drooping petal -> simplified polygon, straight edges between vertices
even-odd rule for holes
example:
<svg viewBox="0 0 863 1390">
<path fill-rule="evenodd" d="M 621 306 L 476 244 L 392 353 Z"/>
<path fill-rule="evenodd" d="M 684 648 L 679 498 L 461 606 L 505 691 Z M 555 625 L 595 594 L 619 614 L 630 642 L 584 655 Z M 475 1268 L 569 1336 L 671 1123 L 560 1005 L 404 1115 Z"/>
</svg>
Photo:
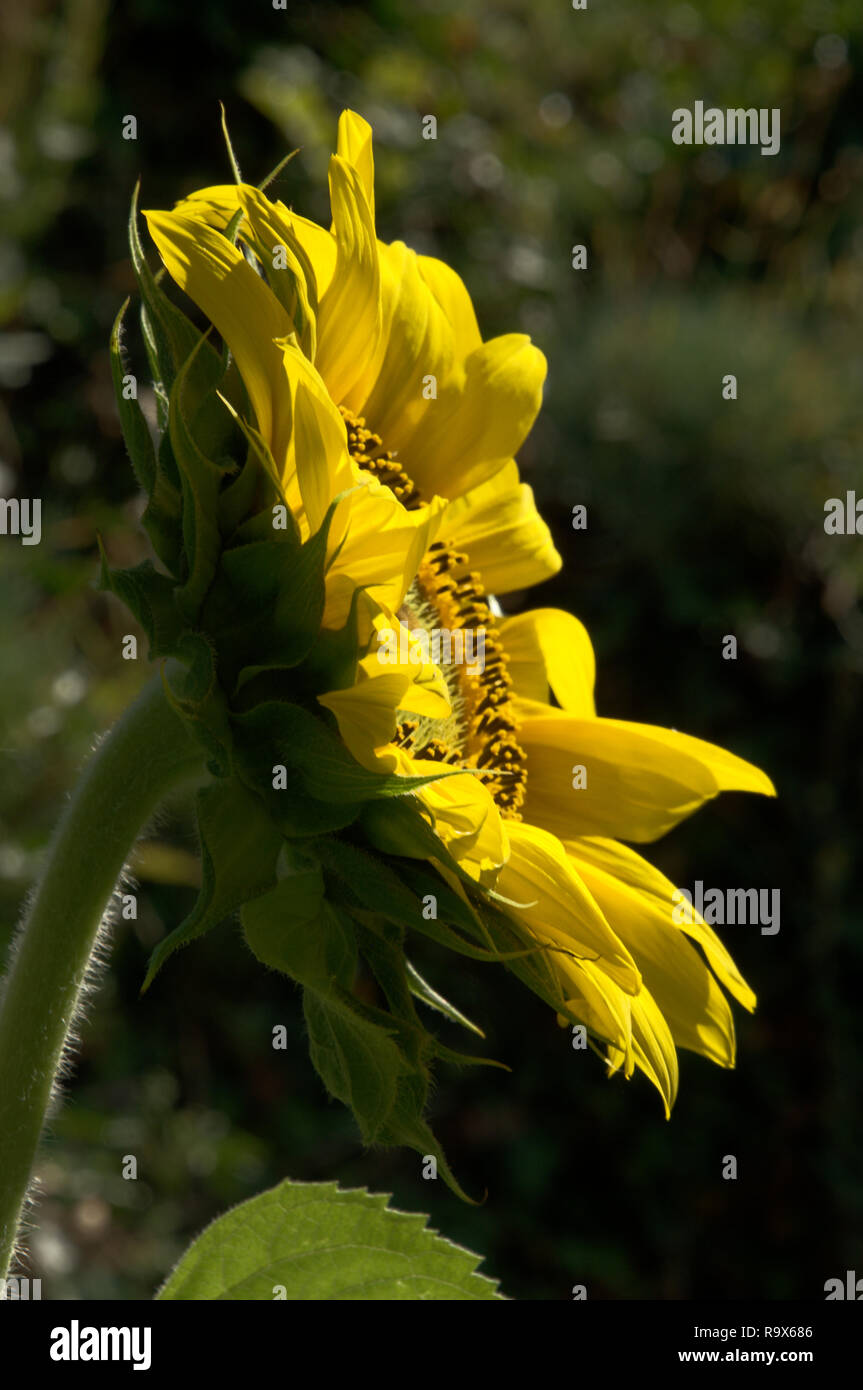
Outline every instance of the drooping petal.
<svg viewBox="0 0 863 1390">
<path fill-rule="evenodd" d="M 675 1044 L 698 1052 L 724 1067 L 734 1066 L 735 1040 L 733 1019 L 726 998 L 702 957 L 672 922 L 670 897 L 664 904 L 648 890 L 640 890 L 590 861 L 580 841 L 569 841 L 565 845 L 575 867 L 611 925 L 636 960 L 646 986 L 668 1024 Z"/>
<path fill-rule="evenodd" d="M 633 849 L 616 841 L 602 838 L 583 838 L 575 842 L 565 842 L 568 849 L 583 864 L 589 863 L 615 879 L 622 887 L 637 894 L 641 900 L 651 902 L 675 931 L 681 931 L 701 947 L 713 972 L 724 987 L 747 1010 L 752 1011 L 756 1005 L 756 996 L 740 972 L 730 954 L 719 937 L 694 908 L 686 915 L 692 917 L 692 921 L 675 922 L 673 912 L 677 890 L 671 881 Z"/>
<path fill-rule="evenodd" d="M 304 508 L 312 533 L 318 530 L 333 499 L 341 492 L 358 484 L 359 476 L 348 454 L 345 425 L 314 369 L 294 343 L 281 342 L 285 363 L 285 389 L 293 398 L 294 429 L 287 458 L 287 472 L 296 476 Z M 348 508 L 342 512 L 343 524 L 338 526 L 335 518 L 330 533 L 330 550 L 341 543 L 346 533 Z"/>
<path fill-rule="evenodd" d="M 283 305 L 304 350 L 311 360 L 315 360 L 317 327 L 316 322 L 319 292 L 323 291 L 318 258 L 313 259 L 306 246 L 308 234 L 298 235 L 296 225 L 298 219 L 279 202 L 273 203 L 260 189 L 248 184 L 211 186 L 194 193 L 176 205 L 174 213 L 192 218 L 223 231 L 238 211 L 244 215 L 237 229 L 237 236 L 255 255 L 263 268 L 270 286 Z M 335 258 L 335 243 L 328 233 L 316 228 L 331 246 L 333 262 Z M 279 252 L 285 259 L 284 267 L 278 264 Z"/>
<path fill-rule="evenodd" d="M 628 1076 L 632 1071 L 630 995 L 621 990 L 597 964 L 587 959 L 577 960 L 563 952 L 555 952 L 550 956 L 566 1004 L 593 1037 L 619 1050 L 624 1059 L 629 1058 Z"/>
<path fill-rule="evenodd" d="M 393 354 L 393 365 L 388 365 L 387 375 L 391 377 L 399 360 L 405 363 L 398 374 L 402 379 L 401 399 L 408 396 L 413 408 L 410 413 L 389 411 L 386 438 L 393 440 L 402 462 L 423 493 L 438 492 L 454 498 L 492 476 L 516 454 L 530 430 L 539 411 L 546 368 L 545 358 L 525 335 L 513 334 L 489 340 L 447 371 L 446 358 L 441 352 L 443 377 L 436 375 L 433 355 L 425 353 L 412 360 L 410 354 L 402 354 L 395 334 L 391 329 L 387 353 Z M 377 407 L 385 408 L 379 379 L 373 394 L 373 404 L 366 407 L 374 420 Z M 422 394 L 429 376 L 435 376 L 436 397 L 424 400 Z M 447 326 L 449 350 L 452 354 L 452 329 Z M 428 295 L 436 313 L 441 314 L 437 301 Z"/>
<path fill-rule="evenodd" d="M 296 241 L 302 249 L 313 271 L 318 305 L 331 286 L 335 274 L 337 261 L 337 247 L 335 238 L 329 230 L 289 209 L 280 201 L 273 204 L 281 220 L 289 226 Z"/>
<path fill-rule="evenodd" d="M 453 713 L 446 681 L 439 667 L 425 660 L 422 645 L 416 638 L 416 634 L 394 615 L 382 608 L 375 620 L 376 635 L 379 639 L 382 633 L 392 634 L 392 642 L 399 656 L 394 660 L 391 652 L 386 650 L 386 659 L 382 660 L 383 653 L 379 642 L 358 664 L 358 674 L 361 679 L 374 679 L 387 669 L 399 669 L 410 676 L 411 684 L 407 687 L 401 703 L 397 708 L 400 713 L 408 712 L 432 719 L 445 719 Z M 400 659 L 403 647 L 407 655 L 407 660 Z"/>
<path fill-rule="evenodd" d="M 290 219 L 258 189 L 248 185 L 239 185 L 238 197 L 244 216 L 238 234 L 253 250 L 265 271 L 269 283 L 288 313 L 305 355 L 314 362 L 316 354 L 317 282 L 312 262 L 296 236 Z"/>
<path fill-rule="evenodd" d="M 465 360 L 463 390 L 440 395 L 427 414 L 421 436 L 411 441 L 410 456 L 415 476 L 433 475 L 441 457 L 451 472 L 462 480 L 461 489 L 446 488 L 453 496 L 474 482 L 467 483 L 473 469 L 492 460 L 506 461 L 516 454 L 534 423 L 540 407 L 546 371 L 546 359 L 526 335 L 513 333 L 492 339 L 476 348 Z"/>
<path fill-rule="evenodd" d="M 379 661 L 377 649 L 361 660 L 358 667 L 356 683 L 349 687 L 319 695 L 317 701 L 335 715 L 343 741 L 359 763 L 371 771 L 392 772 L 403 769 L 397 750 L 392 743 L 401 713 L 406 708 L 434 719 L 448 717 L 452 712 L 445 682 L 439 670 L 430 664 L 423 664 L 415 651 L 416 659 Z M 379 614 L 374 625 L 380 631 L 386 619 Z M 410 646 L 410 635 L 405 628 L 405 645 Z M 399 623 L 396 635 L 397 652 L 401 628 Z"/>
<path fill-rule="evenodd" d="M 234 183 L 230 184 L 208 186 L 192 193 L 176 202 L 173 210 L 176 215 L 194 218 L 220 230 L 224 229 L 241 206 L 241 185 Z"/>
<path fill-rule="evenodd" d="M 510 855 L 497 880 L 496 890 L 512 902 L 532 905 L 506 909 L 536 939 L 570 951 L 574 956 L 594 960 L 611 979 L 627 992 L 634 993 L 640 986 L 639 972 L 632 956 L 611 928 L 602 911 L 576 871 L 561 844 L 554 836 L 526 822 L 510 822 L 507 827 L 510 844 Z"/>
<path fill-rule="evenodd" d="M 647 989 L 643 988 L 630 1002 L 631 1014 L 632 1053 L 636 1064 L 654 1084 L 659 1091 L 663 1101 L 666 1117 L 669 1118 L 677 1094 L 679 1079 L 678 1058 L 671 1033 L 661 1011 Z M 608 1053 L 611 1073 L 627 1063 L 627 1055 L 617 1048 L 610 1048 Z"/>
</svg>

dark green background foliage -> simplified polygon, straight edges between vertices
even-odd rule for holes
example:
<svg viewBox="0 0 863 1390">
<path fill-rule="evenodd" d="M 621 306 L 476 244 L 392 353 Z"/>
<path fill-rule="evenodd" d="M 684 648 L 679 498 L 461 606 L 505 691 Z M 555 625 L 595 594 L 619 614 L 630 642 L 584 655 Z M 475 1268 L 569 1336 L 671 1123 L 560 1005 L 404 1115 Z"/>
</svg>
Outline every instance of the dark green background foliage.
<svg viewBox="0 0 863 1390">
<path fill-rule="evenodd" d="M 382 1189 L 488 1258 L 485 1267 L 512 1297 L 566 1299 L 577 1282 L 594 1298 L 820 1297 L 825 1279 L 861 1265 L 860 828 L 863 541 L 823 534 L 824 500 L 859 487 L 863 376 L 863 145 L 859 0 L 704 0 L 697 5 L 627 0 L 574 14 L 565 0 L 383 0 L 366 6 L 133 0 L 111 9 L 101 0 L 23 1 L 9 10 L 0 60 L 0 275 L 0 494 L 44 498 L 42 545 L 0 544 L 0 891 L 3 933 L 10 934 L 52 826 L 87 748 L 144 679 L 143 665 L 120 660 L 129 619 L 114 597 L 96 592 L 98 532 L 114 565 L 138 564 L 147 553 L 111 390 L 107 343 L 116 308 L 134 287 L 124 235 L 130 193 L 140 174 L 143 206 L 167 207 L 196 186 L 230 179 L 218 122 L 222 99 L 245 176 L 257 182 L 290 147 L 303 146 L 275 190 L 308 215 L 327 219 L 325 167 L 339 109 L 350 104 L 375 124 L 379 232 L 450 260 L 470 286 L 485 335 L 524 328 L 550 358 L 546 408 L 521 457 L 566 561 L 561 576 L 522 601 L 568 606 L 588 624 L 598 650 L 600 712 L 685 729 L 749 755 L 775 777 L 780 801 L 724 797 L 657 846 L 652 857 L 681 885 L 782 888 L 781 933 L 732 926 L 724 935 L 760 998 L 756 1016 L 739 1015 L 739 1067 L 731 1074 L 684 1053 L 680 1099 L 669 1124 L 647 1082 L 607 1080 L 593 1055 L 575 1052 L 547 1009 L 502 969 L 455 958 L 419 937 L 413 955 L 425 976 L 488 1031 L 481 1049 L 513 1070 L 440 1071 L 431 1117 L 462 1184 L 488 1201 L 473 1209 L 429 1181 L 411 1151 L 363 1152 L 349 1113 L 326 1099 L 309 1061 L 297 990 L 256 963 L 233 922 L 173 958 L 142 1001 L 137 997 L 149 951 L 194 902 L 196 844 L 188 805 L 166 812 L 140 855 L 140 919 L 119 927 L 110 968 L 91 1004 L 75 1079 L 46 1146 L 35 1264 L 50 1296 L 148 1297 L 189 1238 L 222 1209 L 288 1176 Z M 674 147 L 670 111 L 695 102 L 782 108 L 782 151 L 773 159 L 746 148 Z M 589 271 L 569 268 L 576 242 L 590 247 Z M 438 141 L 419 139 L 420 117 L 437 115 Z M 739 401 L 720 399 L 724 373 L 738 375 Z M 588 531 L 570 529 L 573 504 L 588 504 Z M 723 634 L 738 635 L 737 663 L 720 659 Z M 137 1155 L 139 1181 L 121 1180 L 122 1155 Z M 738 1181 L 720 1179 L 725 1154 L 738 1156 Z M 124 115 L 138 117 L 137 142 L 120 138 Z M 146 378 L 140 342 L 128 337 L 134 368 Z M 286 1052 L 269 1045 L 278 1023 L 289 1030 Z M 443 1040 L 465 1046 L 442 1021 Z"/>
</svg>

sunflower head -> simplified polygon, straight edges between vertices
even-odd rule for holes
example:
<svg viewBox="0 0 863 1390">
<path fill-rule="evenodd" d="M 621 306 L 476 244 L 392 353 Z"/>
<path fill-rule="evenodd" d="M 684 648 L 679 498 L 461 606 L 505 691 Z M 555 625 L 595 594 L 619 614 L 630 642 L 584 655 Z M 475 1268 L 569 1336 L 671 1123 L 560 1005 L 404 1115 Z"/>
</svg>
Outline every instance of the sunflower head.
<svg viewBox="0 0 863 1390">
<path fill-rule="evenodd" d="M 410 958 L 416 933 L 471 958 L 512 968 L 617 1072 L 647 1074 L 669 1112 L 677 1089 L 677 1047 L 692 1048 L 726 1067 L 734 1063 L 734 1026 L 722 986 L 748 1008 L 755 1000 L 718 938 L 696 913 L 676 923 L 673 886 L 626 843 L 653 840 L 722 789 L 773 793 L 769 780 L 750 764 L 693 736 L 597 716 L 589 635 L 572 615 L 547 608 L 505 616 L 499 599 L 554 575 L 562 562 L 514 460 L 539 410 L 546 361 L 522 333 L 483 340 L 465 284 L 447 265 L 377 237 L 371 128 L 356 114 L 344 112 L 329 169 L 332 226 L 323 228 L 245 182 L 200 189 L 170 211 L 144 214 L 165 271 L 210 323 L 203 334 L 167 294 L 143 253 L 133 204 L 131 244 L 156 405 L 155 442 L 132 390 L 121 346 L 122 308 L 112 336 L 112 363 L 127 448 L 148 504 L 143 518 L 156 558 L 130 571 L 103 570 L 103 581 L 135 611 L 164 667 L 167 693 L 200 740 L 212 778 L 197 801 L 204 881 L 194 911 L 153 952 L 147 986 L 172 951 L 239 909 L 246 942 L 259 959 L 301 985 L 312 1059 L 330 1092 L 352 1106 L 366 1142 L 405 1144 L 437 1156 L 446 1179 L 457 1186 L 423 1116 L 435 1061 L 472 1061 L 441 1043 L 421 1008 L 483 1034 L 418 973 Z"/>
</svg>

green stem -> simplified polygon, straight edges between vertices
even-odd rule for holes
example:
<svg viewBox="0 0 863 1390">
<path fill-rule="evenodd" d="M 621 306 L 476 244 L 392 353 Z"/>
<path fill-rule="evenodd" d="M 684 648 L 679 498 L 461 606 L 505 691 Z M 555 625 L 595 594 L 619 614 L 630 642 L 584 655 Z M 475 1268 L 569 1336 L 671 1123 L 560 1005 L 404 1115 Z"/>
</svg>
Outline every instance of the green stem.
<svg viewBox="0 0 863 1390">
<path fill-rule="evenodd" d="M 98 747 L 81 776 L 58 826 L 41 883 L 20 933 L 0 999 L 0 1278 L 7 1274 L 33 1164 L 60 1062 L 104 914 L 138 833 L 168 792 L 201 770 L 203 754 L 165 698 L 161 676 L 157 674 Z"/>
</svg>

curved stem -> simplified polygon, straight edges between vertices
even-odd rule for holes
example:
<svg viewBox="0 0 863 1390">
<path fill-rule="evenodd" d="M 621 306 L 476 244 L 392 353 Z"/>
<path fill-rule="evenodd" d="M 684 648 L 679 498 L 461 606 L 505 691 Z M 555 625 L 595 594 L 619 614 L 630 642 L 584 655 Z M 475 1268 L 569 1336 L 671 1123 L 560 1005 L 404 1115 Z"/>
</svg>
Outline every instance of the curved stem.
<svg viewBox="0 0 863 1390">
<path fill-rule="evenodd" d="M 96 749 L 80 778 L 57 828 L 40 885 L 19 934 L 0 999 L 0 1279 L 7 1273 L 37 1148 L 61 1059 L 104 913 L 138 833 L 169 790 L 201 770 L 203 754 L 165 698 L 161 676 L 157 674 Z"/>
</svg>

